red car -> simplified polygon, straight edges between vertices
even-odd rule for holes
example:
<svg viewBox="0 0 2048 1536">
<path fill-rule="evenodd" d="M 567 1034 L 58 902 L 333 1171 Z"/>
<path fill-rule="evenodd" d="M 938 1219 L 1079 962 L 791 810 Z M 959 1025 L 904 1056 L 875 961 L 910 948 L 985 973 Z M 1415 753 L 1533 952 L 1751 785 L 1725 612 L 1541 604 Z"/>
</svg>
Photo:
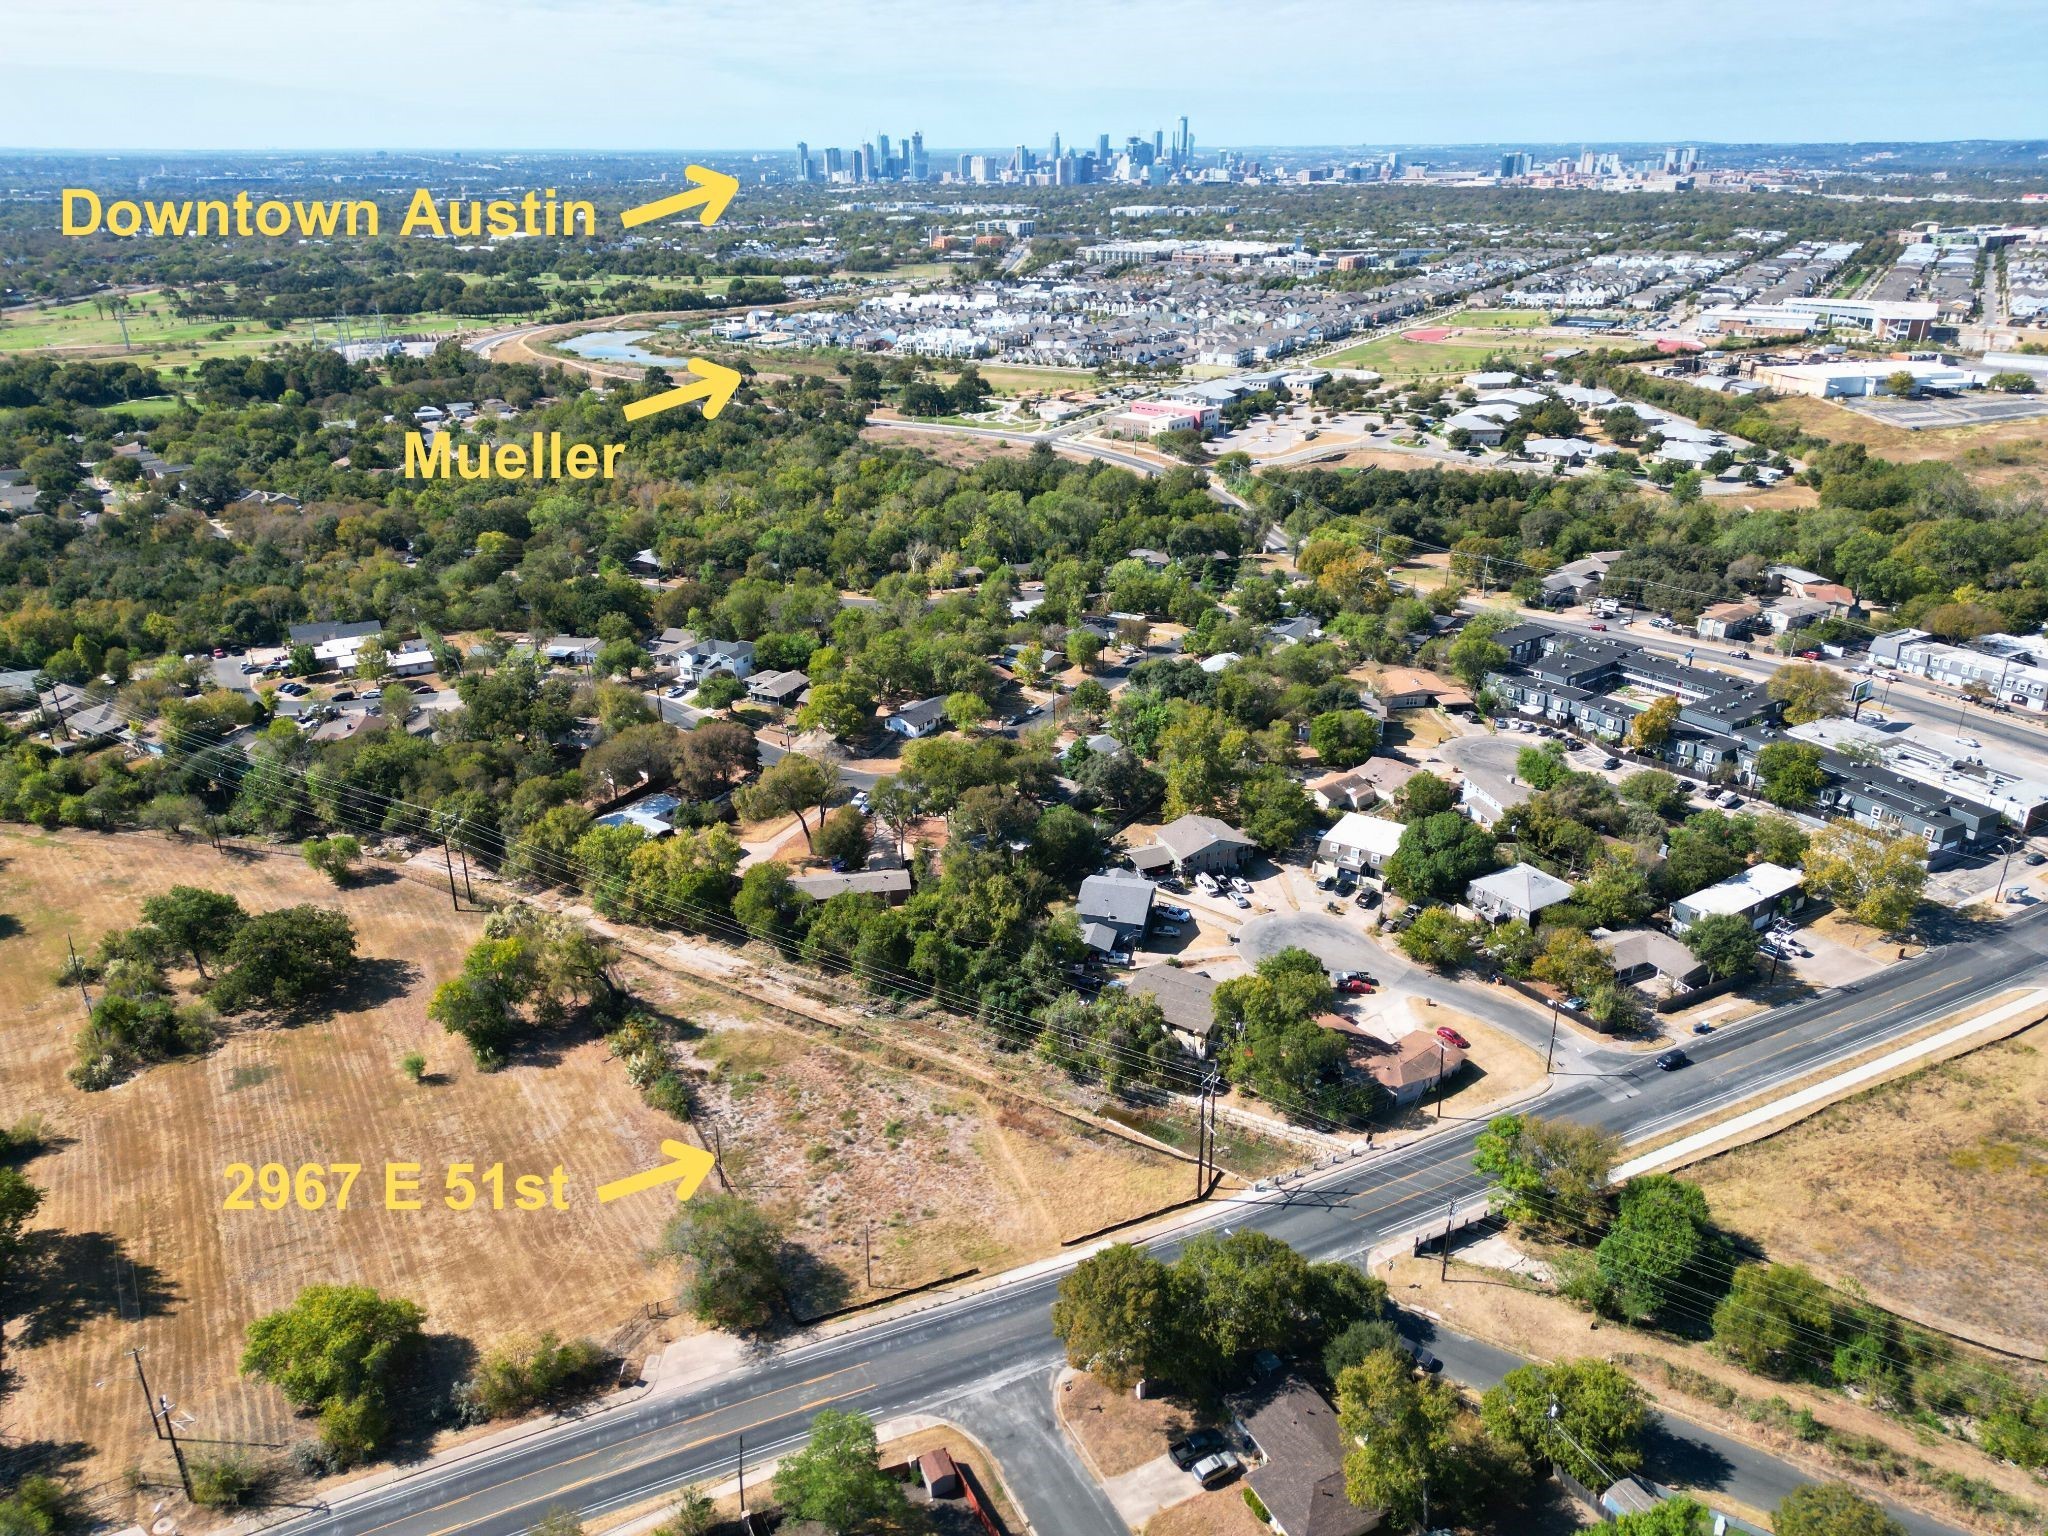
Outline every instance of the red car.
<svg viewBox="0 0 2048 1536">
<path fill-rule="evenodd" d="M 1608 625 L 1603 622 L 1594 622 L 1589 627 L 1592 631 L 1602 632 L 1607 631 Z"/>
<path fill-rule="evenodd" d="M 1459 1032 L 1448 1026 L 1440 1026 L 1435 1032 L 1439 1038 L 1460 1049 L 1469 1049 L 1469 1043 Z"/>
<path fill-rule="evenodd" d="M 1338 990 L 1350 994 L 1372 994 L 1375 990 L 1373 985 L 1362 977 L 1352 977 L 1338 983 Z"/>
<path fill-rule="evenodd" d="M 1821 657 L 1821 652 L 1809 649 L 1799 652 L 1800 658 L 1812 661 L 1818 661 Z"/>
</svg>

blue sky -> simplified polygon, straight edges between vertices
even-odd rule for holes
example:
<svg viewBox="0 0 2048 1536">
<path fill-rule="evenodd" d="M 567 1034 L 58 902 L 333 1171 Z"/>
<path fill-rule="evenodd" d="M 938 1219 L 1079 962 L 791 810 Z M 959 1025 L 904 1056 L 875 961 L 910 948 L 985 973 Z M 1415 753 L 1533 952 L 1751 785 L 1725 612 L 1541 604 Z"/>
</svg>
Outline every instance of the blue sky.
<svg viewBox="0 0 2048 1536">
<path fill-rule="evenodd" d="M 0 99 L 0 146 L 48 148 L 549 147 L 734 149 L 841 143 L 919 128 L 934 147 L 1121 137 L 1191 116 L 1198 144 L 2011 138 L 2048 135 L 2048 0 L 1090 0 L 949 0 L 48 0 L 11 7 L 8 50 L 18 62 Z"/>
</svg>

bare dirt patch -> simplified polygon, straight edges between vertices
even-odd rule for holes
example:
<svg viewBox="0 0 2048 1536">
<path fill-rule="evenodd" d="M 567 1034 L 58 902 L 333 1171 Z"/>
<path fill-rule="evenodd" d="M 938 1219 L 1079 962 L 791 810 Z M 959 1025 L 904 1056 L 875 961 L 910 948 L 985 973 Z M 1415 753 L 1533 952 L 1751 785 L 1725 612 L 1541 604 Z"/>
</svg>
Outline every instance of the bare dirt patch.
<svg viewBox="0 0 2048 1536">
<path fill-rule="evenodd" d="M 1164 1454 L 1170 1442 L 1188 1432 L 1198 1421 L 1189 1406 L 1167 1398 L 1138 1399 L 1131 1390 L 1114 1391 L 1088 1372 L 1070 1370 L 1062 1372 L 1055 1386 L 1055 1408 L 1063 1424 L 1084 1450 L 1084 1455 L 1099 1479 L 1113 1478 L 1140 1467 Z"/>
<path fill-rule="evenodd" d="M 999 457 L 1022 457 L 1032 452 L 1029 446 L 993 436 L 925 432 L 891 428 L 884 423 L 864 427 L 860 435 L 873 442 L 912 448 L 941 463 L 955 467 L 966 467 Z"/>
<path fill-rule="evenodd" d="M 1244 1487 L 1241 1482 L 1205 1493 L 1161 1512 L 1144 1525 L 1144 1536 L 1271 1536 L 1271 1528 L 1252 1513 L 1244 1497 Z"/>
<path fill-rule="evenodd" d="M 1804 1262 L 1835 1283 L 1854 1280 L 1880 1305 L 1937 1328 L 2039 1356 L 2048 1333 L 2048 1025 L 2036 1025 L 2009 1039 L 1858 1094 L 1770 1138 L 1704 1162 L 1684 1175 L 1703 1186 L 1719 1220 L 1753 1238 L 1775 1259 Z M 1996 1264 L 1980 1261 L 1986 1251 L 1999 1255 Z"/>
</svg>

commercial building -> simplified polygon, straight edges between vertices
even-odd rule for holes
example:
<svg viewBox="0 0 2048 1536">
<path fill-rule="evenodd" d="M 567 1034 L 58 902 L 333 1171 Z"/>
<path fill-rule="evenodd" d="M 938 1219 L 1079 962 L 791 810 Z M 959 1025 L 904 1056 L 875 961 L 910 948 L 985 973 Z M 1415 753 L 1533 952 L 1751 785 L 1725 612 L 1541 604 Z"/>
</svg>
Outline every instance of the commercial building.
<svg viewBox="0 0 2048 1536">
<path fill-rule="evenodd" d="M 2036 712 L 2048 711 L 2048 637 L 2020 637 L 2004 634 L 1983 635 L 1967 645 L 1950 644 L 1918 629 L 1900 629 L 1879 636 L 1870 646 L 1870 655 L 1876 666 L 1906 672 L 1958 689 L 1982 688 L 1991 699 Z"/>
<path fill-rule="evenodd" d="M 1894 393 L 1893 380 L 1902 373 L 1913 378 L 1911 393 L 1932 392 L 1946 393 L 1981 388 L 1991 375 L 1983 370 L 1938 361 L 1876 359 L 1780 365 L 1758 368 L 1757 381 L 1781 393 L 1795 393 L 1820 398 L 1857 398 Z"/>
</svg>

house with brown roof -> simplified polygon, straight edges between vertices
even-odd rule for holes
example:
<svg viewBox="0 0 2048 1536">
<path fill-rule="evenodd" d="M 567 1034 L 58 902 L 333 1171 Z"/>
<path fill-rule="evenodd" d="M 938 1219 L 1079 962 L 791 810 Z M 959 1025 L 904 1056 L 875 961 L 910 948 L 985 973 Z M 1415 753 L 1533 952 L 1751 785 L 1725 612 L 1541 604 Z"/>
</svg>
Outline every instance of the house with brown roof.
<svg viewBox="0 0 2048 1536">
<path fill-rule="evenodd" d="M 1245 1479 L 1267 1511 L 1272 1528 L 1282 1536 L 1366 1536 L 1382 1526 L 1382 1512 L 1353 1505 L 1346 1494 L 1343 1466 L 1344 1442 L 1333 1406 L 1301 1377 L 1278 1374 L 1230 1401 L 1237 1429 L 1251 1442 L 1261 1460 Z"/>
<path fill-rule="evenodd" d="M 1388 1093 L 1396 1109 L 1406 1108 L 1422 1100 L 1438 1083 L 1456 1075 L 1466 1061 L 1466 1052 L 1434 1033 L 1417 1028 L 1389 1047 L 1384 1047 L 1362 1060 L 1365 1072 Z"/>
</svg>

